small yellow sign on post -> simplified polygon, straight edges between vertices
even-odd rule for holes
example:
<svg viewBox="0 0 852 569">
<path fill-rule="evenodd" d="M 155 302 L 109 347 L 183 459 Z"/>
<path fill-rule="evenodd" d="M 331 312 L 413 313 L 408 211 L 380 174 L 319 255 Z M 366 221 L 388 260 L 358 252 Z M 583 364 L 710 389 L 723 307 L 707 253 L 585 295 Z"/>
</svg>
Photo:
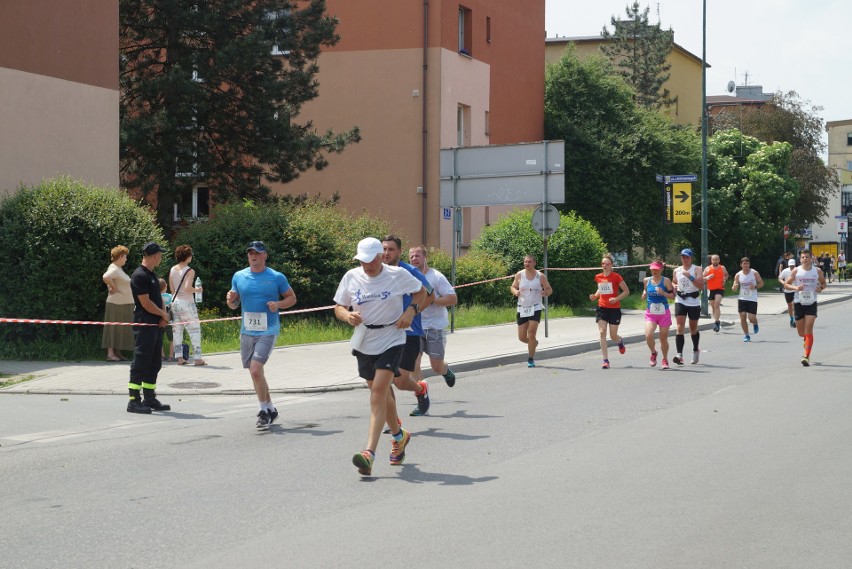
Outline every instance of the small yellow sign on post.
<svg viewBox="0 0 852 569">
<path fill-rule="evenodd" d="M 671 219 L 673 223 L 692 223 L 692 183 L 686 183 L 675 183 L 666 186 L 667 190 L 671 187 L 671 198 L 668 200 L 671 205 Z"/>
</svg>

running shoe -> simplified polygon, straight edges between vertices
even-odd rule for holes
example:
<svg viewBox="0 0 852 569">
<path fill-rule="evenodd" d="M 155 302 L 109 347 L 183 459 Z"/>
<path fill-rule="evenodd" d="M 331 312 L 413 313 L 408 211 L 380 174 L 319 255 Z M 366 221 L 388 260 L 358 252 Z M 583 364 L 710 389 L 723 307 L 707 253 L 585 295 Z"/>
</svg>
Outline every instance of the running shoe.
<svg viewBox="0 0 852 569">
<path fill-rule="evenodd" d="M 713 328 L 714 332 L 718 333 L 720 330 L 720 322 L 718 321 L 717 320 L 714 324 Z"/>
<path fill-rule="evenodd" d="M 658 352 L 652 352 L 650 356 L 650 362 L 649 362 L 651 367 L 655 367 L 657 363 Z"/>
<path fill-rule="evenodd" d="M 370 476 L 374 460 L 374 453 L 371 451 L 366 449 L 354 455 L 352 461 L 357 468 L 359 473 L 364 476 Z"/>
<path fill-rule="evenodd" d="M 694 352 L 693 350 L 691 362 L 693 364 L 697 364 L 699 363 L 699 359 L 700 351 L 696 350 Z"/>
<path fill-rule="evenodd" d="M 424 389 L 420 394 L 415 394 L 418 402 L 418 408 L 420 412 L 420 415 L 424 415 L 428 412 L 430 405 L 430 398 L 428 392 L 428 384 L 425 379 L 417 383 Z"/>
<path fill-rule="evenodd" d="M 279 414 L 276 408 L 273 408 L 271 412 L 269 412 L 269 425 L 273 425 L 271 424 L 278 418 Z"/>
<path fill-rule="evenodd" d="M 258 418 L 256 424 L 256 429 L 268 429 L 269 425 L 271 424 L 270 417 L 269 413 L 265 410 L 261 410 L 257 416 Z"/>
<path fill-rule="evenodd" d="M 801 360 L 801 364 L 806 367 L 809 367 L 809 357 L 807 356 L 803 356 Z"/>
<path fill-rule="evenodd" d="M 623 338 L 622 340 L 618 342 L 618 349 L 620 354 L 625 354 L 626 350 L 626 348 L 623 342 Z"/>
<path fill-rule="evenodd" d="M 527 364 L 528 368 L 532 368 L 536 367 L 535 362 L 533 358 L 528 358 Z"/>
<path fill-rule="evenodd" d="M 743 339 L 743 342 L 750 342 L 751 340 L 750 336 L 747 334 L 746 334 Z"/>
<path fill-rule="evenodd" d="M 455 385 L 456 377 L 452 370 L 448 366 L 446 374 L 442 374 L 448 387 L 452 387 Z"/>
<path fill-rule="evenodd" d="M 683 357 L 681 353 L 678 353 L 672 360 L 675 364 L 680 366 L 684 365 Z"/>
<path fill-rule="evenodd" d="M 602 369 L 608 369 L 610 368 L 610 364 L 608 360 L 603 360 L 602 367 Z"/>
<path fill-rule="evenodd" d="M 756 322 L 754 325 L 753 323 L 753 333 L 756 334 L 759 332 L 759 326 Z"/>
<path fill-rule="evenodd" d="M 670 369 L 669 364 L 667 359 L 663 358 L 662 360 L 661 367 L 662 370 L 668 370 Z"/>
<path fill-rule="evenodd" d="M 400 441 L 393 440 L 392 445 L 392 450 L 390 456 L 390 465 L 397 466 L 402 464 L 405 458 L 405 449 L 410 440 L 410 433 L 402 428 L 402 437 Z"/>
</svg>

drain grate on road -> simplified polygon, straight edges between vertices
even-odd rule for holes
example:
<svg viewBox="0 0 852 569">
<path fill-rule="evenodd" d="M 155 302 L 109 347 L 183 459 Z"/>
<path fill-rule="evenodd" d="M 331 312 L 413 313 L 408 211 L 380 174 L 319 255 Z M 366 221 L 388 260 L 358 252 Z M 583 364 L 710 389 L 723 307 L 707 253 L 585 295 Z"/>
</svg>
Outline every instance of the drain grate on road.
<svg viewBox="0 0 852 569">
<path fill-rule="evenodd" d="M 208 389 L 220 387 L 220 384 L 213 382 L 181 382 L 169 384 L 169 387 L 180 389 Z"/>
</svg>

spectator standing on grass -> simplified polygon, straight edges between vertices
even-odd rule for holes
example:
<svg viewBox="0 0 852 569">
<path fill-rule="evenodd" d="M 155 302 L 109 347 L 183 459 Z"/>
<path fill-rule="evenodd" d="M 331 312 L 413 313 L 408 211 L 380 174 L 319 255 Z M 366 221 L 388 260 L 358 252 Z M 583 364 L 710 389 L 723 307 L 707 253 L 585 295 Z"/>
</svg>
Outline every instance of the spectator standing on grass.
<svg viewBox="0 0 852 569">
<path fill-rule="evenodd" d="M 126 263 L 129 252 L 127 247 L 120 245 L 111 249 L 111 264 L 103 275 L 102 279 L 108 290 L 105 308 L 104 321 L 109 322 L 129 323 L 133 322 L 134 305 L 130 277 L 124 272 L 123 268 Z M 105 325 L 103 330 L 102 347 L 107 349 L 106 359 L 110 362 L 127 361 L 126 357 L 122 354 L 122 350 L 134 350 L 133 330 L 130 326 L 114 325 Z"/>
<path fill-rule="evenodd" d="M 195 366 L 207 365 L 201 356 L 202 352 L 201 343 L 201 329 L 194 294 L 202 292 L 204 287 L 194 287 L 195 270 L 189 267 L 193 259 L 193 251 L 189 245 L 181 245 L 176 248 L 174 253 L 177 264 L 172 267 L 169 273 L 170 286 L 173 296 L 173 330 L 175 343 L 182 344 L 184 340 L 184 329 L 188 333 L 192 348 L 189 355 Z M 177 365 L 185 365 L 187 362 L 182 353 L 177 356 Z"/>
</svg>

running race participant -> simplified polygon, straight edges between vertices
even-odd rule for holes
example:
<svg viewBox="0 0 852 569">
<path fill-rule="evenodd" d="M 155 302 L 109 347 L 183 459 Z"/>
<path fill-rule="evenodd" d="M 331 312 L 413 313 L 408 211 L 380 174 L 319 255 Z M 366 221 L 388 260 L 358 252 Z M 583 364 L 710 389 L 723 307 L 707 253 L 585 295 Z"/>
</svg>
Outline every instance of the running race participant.
<svg viewBox="0 0 852 569">
<path fill-rule="evenodd" d="M 815 265 L 811 250 L 805 249 L 800 252 L 800 266 L 794 268 L 785 283 L 785 290 L 794 291 L 794 314 L 798 335 L 804 339 L 804 354 L 801 360 L 801 364 L 806 367 L 810 365 L 810 357 L 814 341 L 813 332 L 814 323 L 817 317 L 817 294 L 826 288 L 825 277 L 822 270 Z"/>
<path fill-rule="evenodd" d="M 720 309 L 723 296 L 725 283 L 730 276 L 726 268 L 720 264 L 720 256 L 716 254 L 711 256 L 711 265 L 705 268 L 703 276 L 708 292 L 708 296 L 712 309 L 712 314 L 714 322 L 714 332 L 720 332 Z"/>
<path fill-rule="evenodd" d="M 405 458 L 405 449 L 410 440 L 410 433 L 401 428 L 391 386 L 398 371 L 406 341 L 405 331 L 416 315 L 416 305 L 424 304 L 427 294 L 426 289 L 417 278 L 403 268 L 386 266 L 382 263 L 383 249 L 382 242 L 374 238 L 365 238 L 359 242 L 355 258 L 361 266 L 350 270 L 342 278 L 334 297 L 336 318 L 355 328 L 351 341 L 352 353 L 356 358 L 359 376 L 366 380 L 370 390 L 370 422 L 366 447 L 352 457 L 352 462 L 363 476 L 371 476 L 376 450 L 384 423 L 390 428 L 393 439 L 390 460 L 390 465 L 401 465 Z M 404 294 L 412 294 L 412 302 L 403 309 Z"/>
<path fill-rule="evenodd" d="M 434 290 L 436 299 L 422 312 L 422 322 L 424 337 L 421 342 L 420 353 L 416 362 L 414 375 L 415 381 L 422 380 L 422 372 L 420 366 L 423 352 L 429 356 L 431 368 L 437 374 L 443 377 L 448 387 L 454 387 L 456 376 L 445 361 L 445 350 L 446 340 L 445 331 L 449 324 L 447 307 L 456 305 L 458 301 L 457 296 L 453 287 L 441 272 L 428 266 L 427 259 L 427 251 L 425 246 L 416 246 L 409 249 L 409 262 L 423 274 Z"/>
<path fill-rule="evenodd" d="M 243 367 L 249 371 L 260 407 L 257 417 L 256 429 L 268 429 L 279 415 L 273 403 L 265 375 L 264 367 L 273 350 L 280 331 L 280 321 L 279 312 L 296 304 L 297 298 L 286 277 L 281 273 L 266 266 L 268 254 L 265 244 L 261 241 L 252 241 L 247 248 L 248 267 L 235 273 L 232 278 L 231 288 L 226 295 L 227 306 L 233 310 L 242 305 L 242 315 L 240 331 L 240 350 Z"/>
<path fill-rule="evenodd" d="M 536 336 L 543 308 L 542 299 L 550 295 L 553 291 L 545 275 L 535 269 L 536 260 L 534 256 L 526 255 L 523 262 L 525 268 L 516 274 L 510 289 L 513 295 L 518 298 L 517 311 L 518 339 L 528 345 L 528 368 L 535 367 L 535 353 L 538 343 Z"/>
<path fill-rule="evenodd" d="M 691 364 L 698 364 L 700 355 L 699 344 L 700 334 L 698 330 L 698 322 L 700 315 L 700 302 L 699 298 L 704 285 L 702 268 L 692 263 L 694 255 L 692 249 L 686 248 L 681 251 L 681 257 L 682 265 L 674 270 L 672 281 L 676 289 L 675 309 L 676 327 L 676 355 L 672 360 L 678 365 L 683 365 L 683 350 L 685 343 L 684 332 L 686 320 L 688 316 L 693 349 Z"/>
<path fill-rule="evenodd" d="M 428 384 L 425 380 L 417 381 L 412 377 L 412 373 L 416 368 L 416 362 L 419 357 L 421 343 L 424 333 L 422 326 L 421 311 L 433 301 L 434 295 L 432 288 L 425 276 L 416 268 L 400 260 L 401 252 L 401 239 L 394 235 L 389 235 L 382 238 L 384 265 L 401 267 L 416 277 L 427 290 L 428 296 L 422 305 L 414 304 L 415 316 L 406 332 L 406 342 L 399 368 L 399 374 L 395 377 L 393 382 L 397 389 L 414 392 L 417 399 L 418 407 L 409 416 L 416 416 L 425 415 L 428 411 L 431 403 L 428 388 Z M 402 308 L 406 309 L 411 303 L 411 295 L 404 295 Z"/>
<path fill-rule="evenodd" d="M 794 259 L 789 259 L 787 267 L 779 274 L 778 279 L 787 304 L 787 309 L 789 317 L 789 323 L 791 328 L 796 328 L 796 323 L 795 323 L 793 302 L 795 293 L 794 292 L 785 290 L 784 284 L 789 277 L 796 265 Z"/>
<path fill-rule="evenodd" d="M 676 298 L 672 281 L 662 275 L 664 265 L 661 259 L 657 259 L 649 265 L 653 276 L 644 278 L 642 298 L 648 302 L 645 314 L 645 338 L 650 351 L 650 366 L 653 367 L 657 365 L 658 354 L 655 348 L 655 342 L 654 335 L 655 329 L 659 326 L 660 349 L 662 353 L 661 370 L 669 370 L 668 353 L 669 348 L 668 333 L 672 322 L 668 299 Z"/>
<path fill-rule="evenodd" d="M 738 301 L 738 310 L 741 325 L 744 335 L 743 342 L 750 342 L 751 338 L 748 332 L 748 322 L 752 322 L 754 335 L 759 332 L 759 327 L 757 318 L 758 290 L 764 286 L 764 282 L 758 272 L 750 268 L 750 259 L 747 257 L 743 257 L 740 263 L 741 269 L 734 277 L 734 281 L 732 285 L 732 292 L 739 290 Z"/>
<path fill-rule="evenodd" d="M 603 359 L 602 369 L 610 369 L 610 364 L 608 357 L 606 336 L 608 327 L 610 337 L 613 341 L 617 342 L 619 353 L 624 354 L 626 350 L 623 340 L 618 334 L 618 329 L 622 317 L 620 300 L 628 296 L 629 292 L 628 286 L 622 277 L 613 271 L 613 257 L 608 253 L 603 256 L 601 263 L 602 272 L 593 277 L 598 287 L 595 293 L 589 295 L 589 299 L 593 301 L 597 300 L 596 319 L 599 330 L 599 341 Z"/>
</svg>

